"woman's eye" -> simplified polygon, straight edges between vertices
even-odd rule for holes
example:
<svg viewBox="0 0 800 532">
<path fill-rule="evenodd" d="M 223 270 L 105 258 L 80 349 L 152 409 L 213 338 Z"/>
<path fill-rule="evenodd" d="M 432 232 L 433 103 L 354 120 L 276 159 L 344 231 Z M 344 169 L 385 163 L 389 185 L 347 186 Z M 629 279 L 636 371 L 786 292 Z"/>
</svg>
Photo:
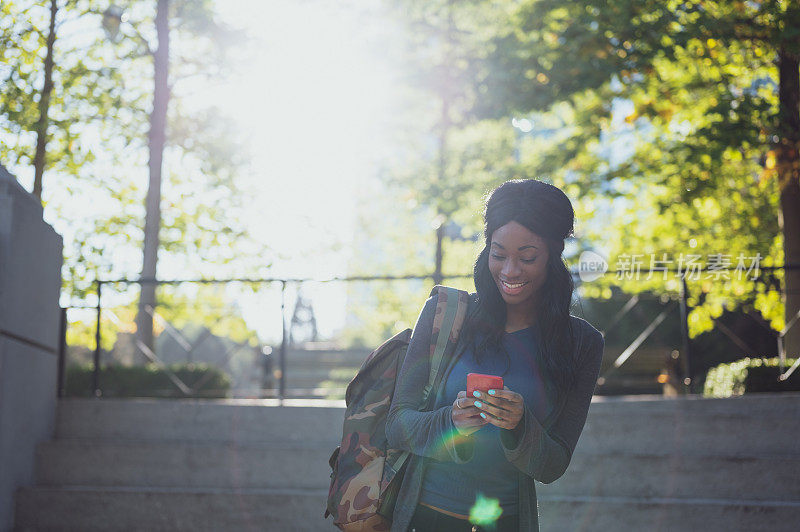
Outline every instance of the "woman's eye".
<svg viewBox="0 0 800 532">
<path fill-rule="evenodd" d="M 494 259 L 499 260 L 503 260 L 506 258 L 505 257 L 494 254 L 490 256 Z M 532 263 L 536 261 L 536 257 L 531 259 L 521 259 L 522 262 L 527 263 Z"/>
</svg>

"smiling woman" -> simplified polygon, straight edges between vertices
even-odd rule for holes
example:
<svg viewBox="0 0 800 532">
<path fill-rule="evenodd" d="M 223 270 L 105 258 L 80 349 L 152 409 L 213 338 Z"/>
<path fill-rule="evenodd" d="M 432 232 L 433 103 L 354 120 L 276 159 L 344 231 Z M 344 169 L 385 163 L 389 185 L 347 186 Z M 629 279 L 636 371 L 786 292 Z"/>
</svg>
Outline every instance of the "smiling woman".
<svg viewBox="0 0 800 532">
<path fill-rule="evenodd" d="M 527 327 L 535 320 L 535 311 L 539 307 L 538 300 L 541 289 L 547 279 L 547 267 L 549 254 L 545 240 L 516 221 L 512 221 L 494 231 L 490 248 L 489 269 L 507 306 L 506 331 L 510 332 Z"/>
<path fill-rule="evenodd" d="M 573 233 L 574 212 L 569 198 L 555 186 L 533 179 L 505 182 L 490 195 L 485 212 L 485 246 L 474 263 L 475 294 L 471 294 L 466 316 L 452 357 L 444 363 L 433 410 L 420 409 L 421 397 L 430 369 L 430 343 L 435 321 L 437 296 L 428 299 L 416 324 L 398 377 L 385 428 L 389 446 L 412 452 L 393 513 L 392 531 L 538 531 L 538 510 L 534 480 L 550 484 L 565 473 L 584 425 L 600 366 L 604 344 L 603 336 L 585 320 L 568 314 L 574 282 L 562 258 L 565 239 Z M 471 372 L 502 378 L 502 388 L 476 390 L 468 398 L 465 381 Z"/>
</svg>

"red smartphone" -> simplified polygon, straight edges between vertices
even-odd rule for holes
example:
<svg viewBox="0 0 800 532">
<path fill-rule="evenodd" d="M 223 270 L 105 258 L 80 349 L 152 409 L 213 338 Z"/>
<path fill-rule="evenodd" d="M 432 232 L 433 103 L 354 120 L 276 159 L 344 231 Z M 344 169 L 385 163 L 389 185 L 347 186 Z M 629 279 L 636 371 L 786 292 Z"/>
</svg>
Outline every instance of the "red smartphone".
<svg viewBox="0 0 800 532">
<path fill-rule="evenodd" d="M 498 389 L 502 390 L 504 386 L 503 378 L 499 376 L 476 373 L 467 373 L 467 397 L 473 397 L 473 391 L 477 390 L 482 392 L 486 392 L 490 389 Z"/>
</svg>

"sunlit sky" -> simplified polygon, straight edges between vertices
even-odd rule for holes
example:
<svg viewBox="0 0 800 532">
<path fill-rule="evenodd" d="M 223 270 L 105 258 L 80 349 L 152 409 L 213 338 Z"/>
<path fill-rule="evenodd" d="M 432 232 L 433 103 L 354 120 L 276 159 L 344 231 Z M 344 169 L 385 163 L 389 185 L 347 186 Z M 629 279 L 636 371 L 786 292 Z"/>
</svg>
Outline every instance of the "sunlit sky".
<svg viewBox="0 0 800 532">
<path fill-rule="evenodd" d="M 340 245 L 346 246 L 352 237 L 355 202 L 358 185 L 374 177 L 376 161 L 387 148 L 389 124 L 399 108 L 392 78 L 397 73 L 385 54 L 386 39 L 394 34 L 390 20 L 373 11 L 348 6 L 346 2 L 318 2 L 239 0 L 220 1 L 221 15 L 233 25 L 244 29 L 254 40 L 237 58 L 239 74 L 198 94 L 199 99 L 215 102 L 250 135 L 252 157 L 247 178 L 254 181 L 260 197 L 253 198 L 249 224 L 254 233 L 286 257 L 275 265 L 275 275 L 324 277 L 346 274 L 347 253 L 330 251 Z"/>
<path fill-rule="evenodd" d="M 323 278 L 346 275 L 354 226 L 357 189 L 375 176 L 376 163 L 389 147 L 389 134 L 394 115 L 399 112 L 399 98 L 392 78 L 398 73 L 386 54 L 388 41 L 399 36 L 389 17 L 377 9 L 344 2 L 304 2 L 281 0 L 227 0 L 219 2 L 221 16 L 233 26 L 244 29 L 253 40 L 237 59 L 239 74 L 197 95 L 201 103 L 215 102 L 250 135 L 252 158 L 246 175 L 258 192 L 251 202 L 246 221 L 255 237 L 269 244 L 279 254 L 271 275 L 280 276 Z M 308 287 L 316 293 L 312 303 L 323 336 L 344 323 L 344 286 L 339 283 Z M 241 303 L 246 318 L 262 323 L 279 324 L 278 309 L 272 304 L 267 311 L 258 301 Z M 271 330 L 262 332 L 275 337 L 274 327 L 263 325 Z M 291 310 L 294 299 L 291 291 L 287 309 Z"/>
</svg>

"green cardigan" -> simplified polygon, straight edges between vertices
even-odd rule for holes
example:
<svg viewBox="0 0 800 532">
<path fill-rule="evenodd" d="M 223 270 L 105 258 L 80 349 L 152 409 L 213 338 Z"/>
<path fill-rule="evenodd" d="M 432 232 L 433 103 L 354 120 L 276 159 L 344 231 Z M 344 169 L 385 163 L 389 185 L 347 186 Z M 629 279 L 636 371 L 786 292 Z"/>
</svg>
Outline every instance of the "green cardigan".
<svg viewBox="0 0 800 532">
<path fill-rule="evenodd" d="M 513 449 L 514 438 L 500 438 L 506 457 L 518 469 L 519 491 L 520 531 L 538 531 L 538 515 L 535 480 L 548 484 L 562 476 L 566 470 L 585 422 L 599 372 L 604 346 L 603 335 L 583 318 L 571 316 L 574 343 L 579 362 L 578 373 L 570 392 L 559 398 L 557 406 L 542 424 L 527 407 L 516 432 L 520 435 Z M 393 515 L 391 532 L 406 532 L 417 505 L 428 458 L 467 464 L 472 458 L 471 443 L 467 442 L 456 446 L 448 436 L 454 434 L 456 430 L 451 417 L 452 405 L 429 411 L 418 411 L 422 391 L 428 379 L 430 338 L 437 299 L 435 294 L 427 300 L 414 328 L 407 353 L 397 378 L 397 384 L 386 422 L 386 433 L 390 447 L 411 451 Z M 442 375 L 447 374 L 463 349 L 458 349 Z M 443 393 L 440 386 L 437 395 Z M 470 305 L 475 301 L 472 294 Z"/>
</svg>

